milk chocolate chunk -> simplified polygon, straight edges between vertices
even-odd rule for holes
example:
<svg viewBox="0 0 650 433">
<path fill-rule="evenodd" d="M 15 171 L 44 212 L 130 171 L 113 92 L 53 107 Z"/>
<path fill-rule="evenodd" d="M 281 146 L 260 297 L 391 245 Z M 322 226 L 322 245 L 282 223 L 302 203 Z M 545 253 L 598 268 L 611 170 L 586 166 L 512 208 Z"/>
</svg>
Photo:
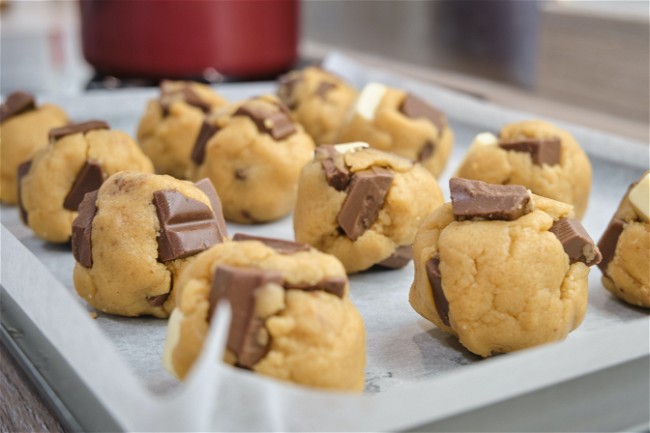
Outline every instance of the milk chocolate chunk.
<svg viewBox="0 0 650 433">
<path fill-rule="evenodd" d="M 247 103 L 238 108 L 235 112 L 233 116 L 247 116 L 254 122 L 259 132 L 269 134 L 275 140 L 281 140 L 295 133 L 296 129 L 291 118 L 286 111 L 282 109 L 283 107 L 267 102 L 257 100 L 256 103 Z"/>
<path fill-rule="evenodd" d="M 164 304 L 169 297 L 171 293 L 167 293 L 163 294 L 154 296 L 147 296 L 146 299 L 149 304 L 150 305 L 154 307 L 160 306 Z"/>
<path fill-rule="evenodd" d="M 273 283 L 281 286 L 283 281 L 282 275 L 278 272 L 249 268 L 237 268 L 224 265 L 215 267 L 209 299 L 209 314 L 208 319 L 210 320 L 219 301 L 224 298 L 229 301 L 232 312 L 232 317 L 228 336 L 227 347 L 237 358 L 237 365 L 249 369 L 265 356 L 268 351 L 270 340 L 263 344 L 258 336 L 264 325 L 263 319 L 255 315 L 256 303 L 255 291 L 269 283 Z"/>
<path fill-rule="evenodd" d="M 325 101 L 326 97 L 326 96 L 329 91 L 337 87 L 337 83 L 327 82 L 329 81 L 324 81 L 320 83 L 316 89 L 315 94 Z"/>
<path fill-rule="evenodd" d="M 426 141 L 422 148 L 420 150 L 418 154 L 417 159 L 418 162 L 422 162 L 428 159 L 434 154 L 435 150 L 435 145 L 434 143 L 430 141 Z"/>
<path fill-rule="evenodd" d="M 204 120 L 198 135 L 196 139 L 194 147 L 191 155 L 191 159 L 198 165 L 200 165 L 204 162 L 206 150 L 206 146 L 211 137 L 217 133 L 220 128 L 211 124 Z"/>
<path fill-rule="evenodd" d="M 309 245 L 301 243 L 285 240 L 251 235 L 242 233 L 236 233 L 233 238 L 233 241 L 242 241 L 253 240 L 258 241 L 264 244 L 278 252 L 284 254 L 293 254 L 299 252 L 309 251 L 311 248 Z"/>
<path fill-rule="evenodd" d="M 589 266 L 600 263 L 602 257 L 600 252 L 582 225 L 577 219 L 569 218 L 562 218 L 554 223 L 549 230 L 556 236 L 561 243 L 565 252 L 569 257 L 570 264 L 581 262 Z"/>
<path fill-rule="evenodd" d="M 602 255 L 602 259 L 598 265 L 599 269 L 605 274 L 607 273 L 607 268 L 612 259 L 614 258 L 619 237 L 623 231 L 625 223 L 621 218 L 613 217 L 598 243 L 598 247 Z"/>
<path fill-rule="evenodd" d="M 449 304 L 443 290 L 441 279 L 441 275 L 439 267 L 440 262 L 439 257 L 435 256 L 426 262 L 425 267 L 428 279 L 432 289 L 433 298 L 437 312 L 440 318 L 445 325 L 450 326 L 449 315 Z"/>
<path fill-rule="evenodd" d="M 458 178 L 451 178 L 450 182 L 451 198 L 454 217 L 458 221 L 475 219 L 498 220 L 504 220 L 508 221 L 515 220 L 532 211 L 531 196 L 527 189 L 522 186 L 514 185 L 494 185 L 483 182 Z"/>
<path fill-rule="evenodd" d="M 22 199 L 22 180 L 28 173 L 30 169 L 32 164 L 31 160 L 22 163 L 18 166 L 17 171 L 17 200 L 21 219 L 23 223 L 28 224 L 28 214 L 23 204 Z"/>
<path fill-rule="evenodd" d="M 215 216 L 211 209 L 202 202 L 187 197 L 175 190 L 160 190 L 153 193 L 153 201 L 160 224 L 160 232 L 158 238 L 158 260 L 164 262 L 186 257 L 202 251 L 220 242 L 219 232 Z"/>
<path fill-rule="evenodd" d="M 293 290 L 312 291 L 324 291 L 340 298 L 343 298 L 345 292 L 346 278 L 342 277 L 329 277 L 318 282 L 312 285 L 306 284 L 292 284 L 285 282 L 283 287 L 288 290 L 295 289 Z"/>
<path fill-rule="evenodd" d="M 106 122 L 97 120 L 92 120 L 90 121 L 66 125 L 58 128 L 54 128 L 49 131 L 49 140 L 54 141 L 58 140 L 66 136 L 78 133 L 86 133 L 93 130 L 106 129 L 110 129 L 110 126 Z"/>
<path fill-rule="evenodd" d="M 210 111 L 211 106 L 200 97 L 189 85 L 185 85 L 179 88 L 172 88 L 167 81 L 166 82 L 161 83 L 161 95 L 159 102 L 161 106 L 165 117 L 169 115 L 169 109 L 172 103 L 177 100 L 182 100 L 189 105 L 196 107 L 206 113 Z"/>
<path fill-rule="evenodd" d="M 297 97 L 295 93 L 295 89 L 298 84 L 304 80 L 303 73 L 301 72 L 291 72 L 280 77 L 279 82 L 278 95 L 280 99 L 288 108 L 292 110 L 296 108 L 298 104 Z"/>
<path fill-rule="evenodd" d="M 398 246 L 393 253 L 387 258 L 376 264 L 379 266 L 391 269 L 396 269 L 401 268 L 407 265 L 412 259 L 412 249 L 410 245 Z"/>
<path fill-rule="evenodd" d="M 71 240 L 73 256 L 78 263 L 87 268 L 91 268 L 93 263 L 92 254 L 92 223 L 97 211 L 96 203 L 99 191 L 95 190 L 86 194 L 78 208 L 78 214 L 72 225 L 72 233 Z"/>
<path fill-rule="evenodd" d="M 428 120 L 434 124 L 438 131 L 438 136 L 441 136 L 447 123 L 445 115 L 427 103 L 411 94 L 407 94 L 399 110 L 406 116 L 413 119 L 423 118 Z"/>
<path fill-rule="evenodd" d="M 76 211 L 79 205 L 83 199 L 86 193 L 99 189 L 104 180 L 104 174 L 100 163 L 96 161 L 87 160 L 82 167 L 77 176 L 69 192 L 64 201 L 63 206 L 66 210 Z"/>
<path fill-rule="evenodd" d="M 555 137 L 546 139 L 526 139 L 500 140 L 499 146 L 504 149 L 510 151 L 522 152 L 530 154 L 533 164 L 538 165 L 546 164 L 551 166 L 559 164 L 561 159 L 561 142 L 559 138 Z"/>
<path fill-rule="evenodd" d="M 36 108 L 35 98 L 32 95 L 25 92 L 14 92 L 9 95 L 5 101 L 5 102 L 0 105 L 0 124 L 11 117 L 27 112 Z"/>
<path fill-rule="evenodd" d="M 370 169 L 354 173 L 350 185 L 347 195 L 337 217 L 338 224 L 349 238 L 354 241 L 370 228 L 376 219 L 382 207 L 393 180 L 393 175 L 390 171 L 383 168 L 373 167 Z"/>
<path fill-rule="evenodd" d="M 220 243 L 228 237 L 228 236 L 226 223 L 223 214 L 222 204 L 218 195 L 212 183 L 209 178 L 204 178 L 193 185 L 204 192 L 208 198 L 212 207 L 217 227 L 217 236 Z"/>
<path fill-rule="evenodd" d="M 317 155 L 320 159 L 321 165 L 325 173 L 326 183 L 339 191 L 343 191 L 346 189 L 350 182 L 351 175 L 343 160 L 333 145 L 321 145 L 316 149 Z"/>
</svg>

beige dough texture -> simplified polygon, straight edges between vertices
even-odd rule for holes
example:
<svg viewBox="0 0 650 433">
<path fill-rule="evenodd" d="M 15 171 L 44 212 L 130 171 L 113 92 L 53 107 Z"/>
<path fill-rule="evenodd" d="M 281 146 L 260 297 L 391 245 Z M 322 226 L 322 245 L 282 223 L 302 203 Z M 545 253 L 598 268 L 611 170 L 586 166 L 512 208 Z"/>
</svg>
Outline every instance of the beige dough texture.
<svg viewBox="0 0 650 433">
<path fill-rule="evenodd" d="M 323 291 L 286 290 L 274 283 L 258 288 L 255 293 L 258 304 L 256 311 L 264 320 L 264 331 L 270 339 L 269 349 L 265 356 L 252 367 L 253 372 L 313 387 L 353 391 L 362 391 L 364 384 L 365 354 L 365 330 L 361 317 L 348 296 L 349 288 L 343 267 L 336 258 L 312 249 L 291 254 L 280 253 L 257 241 L 239 241 L 219 244 L 200 254 L 180 275 L 176 293 L 177 305 L 170 319 L 164 355 L 164 365 L 178 377 L 185 378 L 199 355 L 209 330 L 208 314 L 209 298 L 214 271 L 217 265 L 278 271 L 287 283 L 309 286 L 331 277 L 345 277 L 345 290 L 342 298 Z M 236 356 L 227 350 L 225 362 L 236 363 Z"/>
<path fill-rule="evenodd" d="M 347 117 L 349 111 L 357 97 L 357 91 L 344 80 L 332 73 L 318 67 L 308 67 L 301 71 L 293 71 L 280 78 L 279 83 L 278 95 L 283 102 L 290 110 L 294 117 L 312 137 L 316 144 L 334 144 Z"/>
<path fill-rule="evenodd" d="M 16 181 L 17 169 L 20 164 L 31 159 L 36 151 L 48 145 L 48 133 L 50 129 L 65 125 L 68 121 L 67 116 L 63 110 L 54 105 L 45 104 L 35 109 L 5 120 L 0 126 L 0 201 L 9 204 L 17 204 L 17 186 Z"/>
<path fill-rule="evenodd" d="M 97 310 L 107 313 L 125 316 L 149 315 L 166 319 L 175 306 L 175 283 L 181 270 L 194 259 L 196 255 L 163 263 L 157 260 L 160 224 L 155 207 L 152 203 L 154 191 L 174 189 L 187 197 L 202 202 L 212 209 L 209 198 L 190 182 L 178 180 L 170 176 L 131 172 L 121 172 L 108 178 L 99 190 L 96 203 L 97 211 L 91 225 L 92 267 L 87 268 L 76 262 L 74 270 L 74 283 L 78 294 Z"/>
<path fill-rule="evenodd" d="M 499 138 L 507 140 L 524 139 L 540 139 L 559 138 L 561 145 L 560 163 L 556 165 L 541 165 L 533 164 L 531 154 L 503 149 L 496 144 L 482 145 L 475 140 L 456 173 L 457 177 L 505 185 L 522 185 L 539 195 L 573 205 L 577 216 L 580 220 L 584 216 L 588 203 L 591 185 L 592 170 L 588 157 L 571 134 L 545 121 L 533 120 L 506 125 L 501 131 Z"/>
<path fill-rule="evenodd" d="M 411 246 L 418 227 L 425 217 L 445 201 L 435 178 L 419 164 L 393 154 L 370 148 L 339 154 L 340 162 L 352 173 L 366 170 L 372 167 L 382 167 L 393 173 L 394 177 L 384 203 L 376 219 L 368 229 L 356 240 L 352 240 L 341 231 L 337 218 L 346 198 L 347 192 L 338 190 L 328 185 L 321 162 L 316 158 L 305 166 L 300 179 L 297 201 L 293 221 L 296 241 L 311 245 L 319 250 L 336 256 L 343 264 L 348 274 L 365 270 L 389 258 L 399 246 Z"/>
<path fill-rule="evenodd" d="M 205 114 L 199 107 L 190 104 L 179 94 L 177 98 L 172 97 L 166 112 L 161 103 L 161 98 L 149 101 L 145 112 L 139 123 L 137 134 L 137 139 L 144 152 L 153 162 L 157 173 L 170 175 L 184 180 L 190 163 L 190 156 Z M 166 86 L 170 87 L 172 91 L 188 87 L 208 106 L 215 110 L 224 106 L 228 103 L 223 97 L 206 85 L 198 83 L 178 81 L 171 82 L 167 81 Z"/>
<path fill-rule="evenodd" d="M 486 357 L 492 354 L 508 352 L 563 339 L 583 321 L 587 305 L 589 268 L 582 262 L 571 263 L 558 238 L 549 230 L 556 220 L 574 215 L 570 205 L 533 195 L 535 210 L 513 221 L 455 221 L 450 202 L 443 205 L 427 218 L 418 231 L 413 246 L 415 277 L 410 290 L 409 303 L 418 313 L 441 329 L 458 337 L 462 345 L 475 354 Z M 448 303 L 449 327 L 444 323 L 439 314 L 425 267 L 426 262 L 438 255 L 442 289 Z"/>
<path fill-rule="evenodd" d="M 368 119 L 353 110 L 348 121 L 343 127 L 338 142 L 345 142 L 363 141 L 368 143 L 371 147 L 396 154 L 421 163 L 425 168 L 437 178 L 442 174 L 453 147 L 454 134 L 445 118 L 444 127 L 441 132 L 436 125 L 426 118 L 409 118 L 401 112 L 400 108 L 407 97 L 407 93 L 398 89 L 388 88 L 374 111 L 373 119 Z M 430 151 L 425 150 L 430 146 Z"/>
<path fill-rule="evenodd" d="M 302 168 L 312 157 L 314 149 L 313 141 L 300 125 L 289 120 L 295 129 L 293 133 L 279 140 L 274 139 L 270 133 L 260 131 L 254 120 L 247 116 L 235 114 L 240 107 L 245 106 L 260 110 L 273 109 L 287 110 L 276 97 L 269 95 L 255 98 L 233 105 L 210 116 L 206 121 L 219 130 L 209 138 L 205 146 L 205 158 L 201 164 L 191 163 L 188 178 L 194 180 L 208 177 L 212 182 L 222 201 L 225 218 L 230 221 L 247 224 L 261 223 L 276 220 L 290 213 L 295 203 L 298 180 Z"/>
</svg>

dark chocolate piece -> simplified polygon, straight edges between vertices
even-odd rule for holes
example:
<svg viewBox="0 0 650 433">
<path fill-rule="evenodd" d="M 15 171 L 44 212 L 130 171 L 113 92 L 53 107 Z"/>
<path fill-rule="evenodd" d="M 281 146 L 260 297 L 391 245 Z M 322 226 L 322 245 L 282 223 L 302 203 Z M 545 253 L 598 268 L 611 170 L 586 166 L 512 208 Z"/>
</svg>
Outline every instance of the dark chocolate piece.
<svg viewBox="0 0 650 433">
<path fill-rule="evenodd" d="M 170 292 L 164 294 L 153 296 L 147 296 L 146 299 L 149 304 L 150 305 L 154 307 L 160 306 L 164 304 L 169 297 L 170 296 Z"/>
<path fill-rule="evenodd" d="M 527 189 L 518 185 L 494 185 L 479 181 L 457 178 L 451 178 L 450 182 L 451 198 L 454 217 L 459 221 L 471 219 L 501 220 L 512 221 L 532 211 L 531 197 Z"/>
<path fill-rule="evenodd" d="M 326 96 L 329 91 L 337 87 L 337 83 L 327 82 L 329 81 L 324 81 L 320 83 L 316 89 L 315 94 L 325 101 L 326 97 Z"/>
<path fill-rule="evenodd" d="M 602 255 L 602 259 L 598 265 L 603 274 L 607 274 L 607 268 L 612 259 L 614 258 L 619 237 L 624 228 L 625 222 L 617 217 L 613 217 L 598 243 L 598 247 Z"/>
<path fill-rule="evenodd" d="M 299 252 L 309 251 L 311 248 L 309 245 L 286 240 L 271 238 L 257 236 L 241 233 L 236 233 L 233 238 L 233 241 L 242 241 L 253 240 L 261 242 L 271 248 L 282 254 L 293 254 Z"/>
<path fill-rule="evenodd" d="M 232 315 L 227 344 L 227 348 L 237 356 L 237 365 L 249 369 L 265 356 L 270 345 L 270 340 L 263 344 L 258 337 L 264 325 L 263 319 L 255 316 L 255 291 L 266 284 L 273 283 L 281 286 L 283 282 L 282 275 L 278 272 L 249 268 L 237 268 L 224 265 L 218 265 L 214 272 L 209 300 L 208 320 L 210 320 L 219 301 L 224 298 L 228 300 L 231 307 Z"/>
<path fill-rule="evenodd" d="M 20 164 L 17 169 L 17 203 L 19 208 L 21 220 L 22 220 L 24 224 L 28 224 L 28 214 L 26 210 L 22 201 L 22 180 L 28 173 L 30 169 L 32 164 L 32 160 L 28 160 Z"/>
<path fill-rule="evenodd" d="M 278 91 L 278 95 L 280 99 L 288 108 L 292 110 L 296 108 L 298 104 L 298 99 L 295 93 L 295 87 L 304 80 L 303 73 L 301 72 L 291 72 L 280 77 L 278 81 L 279 86 Z"/>
<path fill-rule="evenodd" d="M 186 257 L 202 251 L 220 242 L 220 238 L 216 219 L 214 214 L 208 206 L 197 200 L 189 198 L 174 190 L 160 190 L 153 193 L 153 201 L 160 224 L 160 232 L 158 238 L 158 260 L 164 262 Z"/>
<path fill-rule="evenodd" d="M 78 214 L 72 225 L 72 233 L 71 240 L 73 256 L 78 263 L 87 268 L 91 268 L 93 263 L 92 252 L 92 223 L 97 211 L 96 203 L 99 191 L 95 190 L 86 194 L 78 208 Z"/>
<path fill-rule="evenodd" d="M 76 211 L 79 205 L 83 199 L 86 193 L 99 189 L 104 180 L 104 175 L 101 164 L 97 161 L 87 160 L 82 167 L 78 174 L 69 192 L 64 201 L 63 206 L 66 210 Z"/>
<path fill-rule="evenodd" d="M 376 264 L 379 266 L 391 269 L 396 269 L 401 268 L 407 265 L 412 259 L 412 249 L 410 245 L 398 246 L 393 253 L 387 258 Z"/>
<path fill-rule="evenodd" d="M 555 137 L 547 139 L 526 139 L 500 140 L 499 145 L 503 149 L 511 151 L 530 153 L 533 164 L 538 165 L 546 164 L 551 166 L 559 164 L 561 159 L 561 142 L 559 138 Z"/>
<path fill-rule="evenodd" d="M 163 111 L 163 116 L 169 116 L 169 109 L 172 103 L 176 100 L 182 100 L 189 105 L 196 107 L 203 111 L 204 113 L 208 113 L 211 109 L 211 106 L 198 95 L 188 84 L 175 88 L 167 82 L 163 82 L 160 87 L 161 89 L 161 97 L 159 98 L 159 102 Z"/>
<path fill-rule="evenodd" d="M 204 162 L 206 150 L 206 146 L 211 137 L 217 133 L 220 128 L 211 124 L 205 120 L 204 120 L 198 135 L 196 139 L 194 147 L 191 155 L 191 159 L 198 165 L 200 165 Z"/>
<path fill-rule="evenodd" d="M 407 94 L 399 110 L 406 116 L 413 119 L 424 118 L 432 122 L 436 127 L 438 131 L 438 136 L 442 135 L 443 131 L 447 124 L 446 116 L 441 112 L 427 103 L 411 94 Z"/>
<path fill-rule="evenodd" d="M 431 287 L 436 310 L 441 320 L 446 326 L 450 326 L 449 315 L 449 304 L 443 290 L 441 279 L 441 274 L 439 269 L 440 259 L 436 256 L 426 262 L 425 266 L 428 279 Z"/>
<path fill-rule="evenodd" d="M 2 123 L 9 118 L 26 112 L 35 109 L 36 105 L 34 96 L 25 92 L 14 92 L 9 95 L 3 104 L 0 105 L 0 123 Z"/>
<path fill-rule="evenodd" d="M 350 182 L 351 174 L 345 165 L 341 156 L 335 149 L 333 145 L 321 145 L 316 150 L 317 157 L 320 159 L 321 165 L 325 173 L 326 181 L 329 185 L 339 191 L 343 191 L 346 190 Z"/>
<path fill-rule="evenodd" d="M 569 256 L 570 264 L 581 262 L 589 266 L 599 263 L 602 257 L 600 252 L 589 235 L 581 224 L 579 220 L 571 218 L 562 218 L 554 223 L 549 230 L 556 236 L 563 246 L 565 253 Z"/>
<path fill-rule="evenodd" d="M 269 134 L 276 141 L 284 139 L 296 132 L 295 126 L 291 118 L 280 105 L 273 104 L 269 102 L 258 100 L 254 100 L 255 103 L 245 103 L 234 112 L 233 116 L 247 116 L 254 122 L 259 132 Z"/>
<path fill-rule="evenodd" d="M 422 162 L 428 159 L 434 154 L 435 150 L 435 145 L 432 141 L 427 141 L 420 150 L 418 154 L 417 159 L 418 162 Z"/>
<path fill-rule="evenodd" d="M 370 169 L 354 173 L 350 185 L 349 190 L 337 217 L 339 225 L 350 239 L 354 241 L 366 231 L 373 224 L 379 213 L 382 207 L 393 180 L 393 174 L 387 169 L 376 167 Z"/>
<path fill-rule="evenodd" d="M 49 140 L 54 141 L 58 140 L 66 136 L 78 133 L 86 133 L 92 130 L 105 129 L 110 129 L 110 126 L 106 122 L 97 120 L 92 120 L 90 121 L 66 125 L 58 128 L 54 128 L 49 131 Z"/>
<path fill-rule="evenodd" d="M 228 236 L 226 223 L 223 214 L 222 204 L 218 195 L 212 183 L 209 178 L 204 178 L 193 185 L 201 190 L 208 198 L 212 207 L 217 225 L 217 233 L 219 241 L 218 242 L 225 240 Z"/>
<path fill-rule="evenodd" d="M 343 298 L 345 292 L 346 278 L 342 277 L 330 277 L 320 281 L 313 285 L 301 284 L 290 284 L 285 282 L 283 287 L 288 290 L 317 291 L 324 291 L 340 298 Z"/>
</svg>

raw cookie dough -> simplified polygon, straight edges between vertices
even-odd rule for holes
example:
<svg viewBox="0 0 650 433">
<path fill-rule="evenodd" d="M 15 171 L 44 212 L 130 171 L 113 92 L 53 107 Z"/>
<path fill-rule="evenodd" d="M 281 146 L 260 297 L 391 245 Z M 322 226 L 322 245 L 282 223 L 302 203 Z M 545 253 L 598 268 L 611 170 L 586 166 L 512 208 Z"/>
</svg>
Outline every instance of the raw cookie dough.
<svg viewBox="0 0 650 433">
<path fill-rule="evenodd" d="M 180 179 L 184 179 L 190 162 L 190 156 L 205 114 L 213 110 L 226 105 L 227 101 L 207 85 L 192 82 L 164 80 L 160 87 L 161 94 L 158 99 L 149 101 L 145 112 L 140 122 L 137 133 L 138 141 L 146 155 L 153 161 L 157 173 L 168 174 Z"/>
<path fill-rule="evenodd" d="M 119 131 L 110 131 L 107 123 L 100 121 L 90 121 L 53 129 L 49 133 L 50 143 L 35 154 L 33 159 L 19 166 L 19 205 L 22 219 L 34 232 L 40 238 L 53 243 L 64 243 L 69 241 L 72 231 L 72 223 L 77 215 L 77 209 L 85 194 L 99 188 L 104 179 L 113 174 L 124 170 L 153 172 L 152 164 L 133 140 L 126 133 Z"/>
<path fill-rule="evenodd" d="M 563 339 L 583 321 L 587 304 L 589 267 L 600 260 L 600 253 L 578 220 L 573 217 L 572 206 L 532 194 L 523 187 L 493 185 L 462 179 L 452 179 L 450 183 L 452 200 L 437 209 L 425 220 L 418 231 L 413 246 L 415 278 L 410 290 L 409 302 L 417 312 L 443 330 L 458 337 L 462 345 L 475 354 L 485 357 Z"/>
<path fill-rule="evenodd" d="M 14 92 L 8 96 L 6 100 L 0 107 L 0 201 L 9 204 L 17 204 L 17 169 L 20 164 L 31 159 L 36 151 L 48 144 L 48 133 L 50 129 L 65 125 L 68 120 L 66 115 L 61 109 L 54 105 L 46 104 L 37 107 L 33 96 L 23 92 Z"/>
<path fill-rule="evenodd" d="M 86 194 L 73 225 L 72 248 L 76 263 L 74 270 L 74 282 L 77 293 L 92 306 L 103 312 L 125 316 L 150 315 L 166 319 L 175 306 L 174 289 L 179 273 L 202 251 L 226 239 L 227 235 L 218 197 L 210 182 L 206 179 L 194 184 L 168 176 L 131 172 L 120 172 L 107 179 L 98 191 Z"/>
<path fill-rule="evenodd" d="M 335 256 L 342 262 L 348 273 L 358 272 L 376 265 L 392 268 L 404 267 L 411 259 L 410 247 L 418 227 L 422 220 L 445 201 L 435 178 L 419 164 L 393 154 L 370 148 L 364 143 L 349 143 L 335 146 L 324 145 L 317 148 L 314 160 L 306 165 L 301 176 L 294 218 L 294 233 L 297 241 L 309 244 L 320 250 Z"/>
<path fill-rule="evenodd" d="M 587 156 L 571 134 L 547 122 L 535 120 L 510 124 L 501 130 L 499 139 L 489 133 L 482 133 L 477 136 L 456 173 L 458 177 L 483 181 L 494 184 L 513 185 L 522 185 L 530 189 L 533 193 L 573 205 L 577 218 L 582 219 L 587 207 L 591 185 L 591 166 Z"/>
<path fill-rule="evenodd" d="M 615 295 L 630 304 L 650 308 L 650 205 L 650 171 L 646 171 L 637 181 L 630 186 L 598 244 L 603 256 L 602 262 L 598 265 L 603 274 L 602 281 L 604 286 Z"/>
<path fill-rule="evenodd" d="M 298 180 L 302 167 L 312 158 L 314 147 L 313 141 L 300 125 L 294 122 L 286 107 L 274 96 L 267 95 L 250 99 L 233 105 L 206 118 L 194 147 L 189 175 L 189 179 L 210 178 L 219 194 L 223 203 L 225 218 L 230 221 L 249 224 L 272 221 L 287 215 L 292 209 L 295 203 Z"/>
<path fill-rule="evenodd" d="M 420 163 L 436 177 L 440 176 L 451 153 L 454 137 L 445 115 L 432 106 L 413 95 L 397 89 L 387 87 L 377 83 L 370 83 L 362 91 L 351 114 L 349 121 L 344 127 L 339 138 L 339 142 L 365 141 L 372 147 L 388 152 L 392 152 Z"/>
<path fill-rule="evenodd" d="M 251 240 L 246 236 L 242 241 L 230 242 L 217 245 L 199 255 L 181 274 L 177 286 L 177 306 L 170 317 L 163 359 L 165 367 L 180 378 L 184 378 L 199 355 L 208 332 L 210 319 L 219 299 L 228 299 L 233 312 L 225 359 L 228 363 L 276 378 L 314 387 L 355 391 L 362 391 L 364 384 L 365 354 L 365 331 L 362 319 L 348 297 L 349 287 L 343 266 L 334 258 L 303 245 L 282 241 L 280 246 L 275 242 Z"/>
<path fill-rule="evenodd" d="M 317 144 L 331 144 L 335 143 L 350 109 L 357 97 L 357 91 L 352 86 L 336 75 L 321 68 L 312 66 L 300 71 L 293 71 L 279 78 L 278 83 L 278 95 L 282 101 L 290 110 L 295 118 L 311 136 Z"/>
</svg>

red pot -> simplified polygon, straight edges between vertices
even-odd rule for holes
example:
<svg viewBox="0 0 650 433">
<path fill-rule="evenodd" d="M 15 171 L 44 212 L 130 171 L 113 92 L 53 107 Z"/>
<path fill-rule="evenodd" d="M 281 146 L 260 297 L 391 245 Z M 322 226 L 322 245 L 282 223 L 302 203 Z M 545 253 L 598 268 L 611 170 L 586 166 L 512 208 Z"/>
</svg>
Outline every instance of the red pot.
<svg viewBox="0 0 650 433">
<path fill-rule="evenodd" d="M 293 66 L 297 58 L 299 0 L 81 0 L 83 54 L 87 61 L 101 73 L 128 76 L 159 78 L 196 77 L 204 75 L 206 69 L 213 68 L 223 75 L 249 78 L 277 73 Z"/>
</svg>

